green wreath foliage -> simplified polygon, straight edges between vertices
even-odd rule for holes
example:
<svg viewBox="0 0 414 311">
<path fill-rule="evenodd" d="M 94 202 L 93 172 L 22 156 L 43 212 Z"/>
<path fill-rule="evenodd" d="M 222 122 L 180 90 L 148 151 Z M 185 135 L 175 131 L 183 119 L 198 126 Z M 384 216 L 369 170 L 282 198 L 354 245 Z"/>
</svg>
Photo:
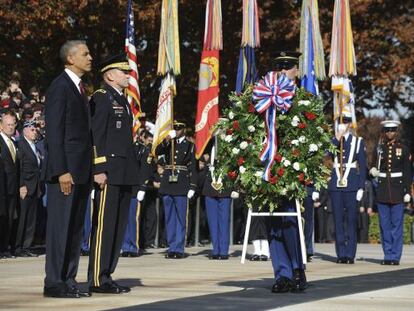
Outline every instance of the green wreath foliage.
<svg viewBox="0 0 414 311">
<path fill-rule="evenodd" d="M 298 199 L 302 201 L 307 195 L 306 185 L 313 184 L 318 191 L 321 187 L 326 187 L 330 170 L 322 164 L 327 152 L 336 152 L 331 142 L 332 136 L 331 126 L 326 122 L 323 112 L 323 104 L 321 99 L 307 92 L 303 88 L 297 89 L 291 109 L 285 114 L 277 112 L 277 125 L 278 149 L 274 165 L 271 171 L 272 175 L 270 182 L 263 181 L 264 165 L 259 158 L 266 136 L 264 116 L 256 113 L 252 99 L 253 85 L 248 85 L 242 94 L 232 94 L 228 97 L 232 105 L 223 112 L 224 118 L 219 121 L 218 128 L 218 175 L 225 176 L 225 188 L 235 189 L 245 194 L 246 207 L 274 211 L 283 200 Z"/>
</svg>

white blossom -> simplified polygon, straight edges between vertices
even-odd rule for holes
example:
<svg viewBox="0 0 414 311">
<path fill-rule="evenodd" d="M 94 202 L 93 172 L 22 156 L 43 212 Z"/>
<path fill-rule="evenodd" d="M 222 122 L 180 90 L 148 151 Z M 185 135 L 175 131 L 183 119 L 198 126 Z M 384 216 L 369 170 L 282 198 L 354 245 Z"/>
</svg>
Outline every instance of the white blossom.
<svg viewBox="0 0 414 311">
<path fill-rule="evenodd" d="M 322 127 L 318 126 L 317 129 L 319 132 L 319 133 L 323 134 L 324 133 L 324 129 Z"/>
<path fill-rule="evenodd" d="M 227 142 L 231 142 L 233 138 L 232 135 L 227 135 L 224 140 Z"/>
<path fill-rule="evenodd" d="M 293 145 L 298 146 L 299 144 L 299 140 L 295 140 L 297 139 L 291 141 L 292 146 Z"/>
<path fill-rule="evenodd" d="M 291 124 L 293 127 L 297 127 L 300 121 L 299 117 L 295 116 L 292 118 Z"/>
<path fill-rule="evenodd" d="M 263 171 L 256 171 L 254 175 L 256 177 L 262 177 L 263 173 Z"/>
<path fill-rule="evenodd" d="M 246 172 L 246 168 L 244 166 L 240 166 L 239 169 L 240 173 L 243 174 Z"/>
<path fill-rule="evenodd" d="M 315 144 L 310 144 L 309 147 L 309 152 L 314 152 L 318 150 L 318 146 Z"/>
<path fill-rule="evenodd" d="M 236 155 L 239 154 L 240 150 L 241 149 L 235 148 L 233 148 L 232 151 L 232 153 Z"/>
<path fill-rule="evenodd" d="M 293 168 L 297 171 L 301 170 L 300 169 L 300 164 L 298 162 L 294 162 L 296 163 L 293 163 Z"/>
<path fill-rule="evenodd" d="M 284 187 L 282 190 L 281 188 L 280 194 L 282 195 L 286 195 L 287 191 L 286 187 L 285 189 Z"/>
<path fill-rule="evenodd" d="M 226 134 L 225 133 L 221 133 L 220 135 L 220 139 L 223 140 L 225 140 L 226 136 Z"/>
<path fill-rule="evenodd" d="M 242 102 L 240 101 L 238 101 L 234 104 L 238 107 L 242 106 Z"/>
<path fill-rule="evenodd" d="M 285 159 L 283 162 L 283 164 L 286 168 L 287 167 L 292 164 L 291 163 L 289 160 Z"/>
<path fill-rule="evenodd" d="M 249 132 L 254 132 L 255 131 L 255 127 L 253 125 L 249 125 L 248 128 Z"/>
<path fill-rule="evenodd" d="M 240 143 L 240 147 L 243 151 L 244 150 L 248 147 L 248 143 L 245 141 L 244 141 Z"/>
<path fill-rule="evenodd" d="M 299 137 L 299 142 L 304 143 L 307 141 L 306 137 L 302 135 L 302 136 Z"/>
<path fill-rule="evenodd" d="M 299 107 L 301 105 L 307 106 L 311 103 L 310 102 L 309 100 L 302 100 L 298 101 L 298 103 Z"/>
<path fill-rule="evenodd" d="M 234 119 L 234 114 L 231 110 L 228 115 L 229 119 L 232 120 Z"/>
</svg>

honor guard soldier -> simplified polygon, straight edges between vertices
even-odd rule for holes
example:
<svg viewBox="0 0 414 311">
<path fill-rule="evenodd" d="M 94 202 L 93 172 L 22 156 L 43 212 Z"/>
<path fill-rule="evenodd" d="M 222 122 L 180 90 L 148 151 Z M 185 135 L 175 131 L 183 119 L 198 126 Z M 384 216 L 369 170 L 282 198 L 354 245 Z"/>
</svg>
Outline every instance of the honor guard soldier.
<svg viewBox="0 0 414 311">
<path fill-rule="evenodd" d="M 111 293 L 115 294 L 129 292 L 130 288 L 118 284 L 112 280 L 111 275 L 116 268 L 127 223 L 131 198 L 132 186 L 138 184 L 138 168 L 134 155 L 132 132 L 133 117 L 127 100 L 122 91 L 128 87 L 128 74 L 130 68 L 124 54 L 120 54 L 104 61 L 101 66 L 101 71 L 105 83 L 103 88 L 96 91 L 90 101 L 92 124 L 92 131 L 94 146 L 94 165 L 93 170 L 95 186 L 95 200 L 92 235 L 88 275 L 89 286 L 90 291 L 100 293 Z"/>
<path fill-rule="evenodd" d="M 384 259 L 381 263 L 383 265 L 399 265 L 402 252 L 403 244 L 404 203 L 409 203 L 411 199 L 410 193 L 412 178 L 410 153 L 408 148 L 397 138 L 398 128 L 401 122 L 397 121 L 388 120 L 381 122 L 383 129 L 383 136 L 376 150 L 375 163 L 377 165 L 370 170 L 370 174 L 374 177 L 378 178 L 378 186 L 376 198 L 380 222 L 382 247 L 383 247 Z"/>
<path fill-rule="evenodd" d="M 308 286 L 306 279 L 300 246 L 297 218 L 294 216 L 284 216 L 282 217 L 269 217 L 268 224 L 269 250 L 275 277 L 275 282 L 272 288 L 272 293 L 284 293 L 290 291 L 296 292 L 305 290 Z M 279 52 L 274 62 L 275 71 L 284 75 L 291 80 L 295 80 L 298 72 L 298 65 L 300 53 L 283 51 L 285 52 Z M 278 212 L 296 212 L 295 201 L 284 200 L 280 205 Z"/>
<path fill-rule="evenodd" d="M 333 139 L 333 144 L 338 147 L 338 151 L 334 158 L 334 163 L 328 187 L 328 189 L 332 202 L 333 213 L 335 226 L 335 246 L 337 257 L 337 263 L 346 264 L 353 264 L 355 259 L 357 243 L 357 201 L 361 201 L 365 185 L 366 175 L 367 170 L 366 165 L 365 145 L 363 139 L 352 134 L 350 130 L 352 119 L 350 112 L 344 107 L 337 133 Z"/>
<path fill-rule="evenodd" d="M 194 150 L 194 144 L 188 141 L 184 134 L 185 124 L 181 122 L 174 122 L 174 130 L 171 130 L 165 140 L 155 148 L 157 157 L 164 156 L 165 161 L 164 172 L 161 180 L 160 193 L 162 197 L 165 214 L 168 250 L 165 258 L 174 259 L 179 259 L 184 258 L 184 252 L 186 232 L 187 218 L 188 200 L 194 196 L 197 185 L 197 177 L 196 162 Z"/>
</svg>

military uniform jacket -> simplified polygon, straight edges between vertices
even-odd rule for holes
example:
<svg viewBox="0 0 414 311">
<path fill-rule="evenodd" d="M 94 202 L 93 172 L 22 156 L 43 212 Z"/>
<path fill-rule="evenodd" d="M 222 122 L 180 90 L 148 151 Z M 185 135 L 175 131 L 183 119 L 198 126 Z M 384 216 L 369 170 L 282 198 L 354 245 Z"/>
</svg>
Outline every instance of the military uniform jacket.
<svg viewBox="0 0 414 311">
<path fill-rule="evenodd" d="M 138 165 L 139 173 L 139 178 L 138 191 L 146 191 L 151 185 L 154 179 L 156 171 L 156 165 L 154 160 L 151 154 L 151 145 L 145 145 L 137 141 L 134 145 L 136 160 Z"/>
<path fill-rule="evenodd" d="M 349 134 L 346 140 L 344 136 L 343 147 L 343 176 L 345 175 L 349 162 L 351 167 L 347 178 L 347 187 L 337 187 L 338 176 L 340 159 L 339 160 L 340 155 L 339 151 L 340 143 L 335 137 L 332 142 L 338 149 L 337 157 L 338 165 L 334 164 L 331 174 L 331 178 L 328 185 L 328 191 L 340 191 L 347 192 L 356 191 L 363 188 L 364 190 L 367 170 L 364 139 Z M 355 143 L 353 155 L 351 154 L 353 137 L 355 137 L 354 141 Z M 350 160 L 349 157 L 353 157 Z"/>
<path fill-rule="evenodd" d="M 161 180 L 161 184 L 159 193 L 163 194 L 181 196 L 187 195 L 188 191 L 191 189 L 195 191 L 197 187 L 197 168 L 194 150 L 194 144 L 190 142 L 185 138 L 181 140 L 179 139 L 175 139 L 174 164 L 175 162 L 176 168 L 174 174 L 179 176 L 177 182 L 170 182 L 170 177 L 173 172 L 171 165 L 171 160 L 172 146 L 171 142 L 164 141 L 156 147 L 156 154 L 158 157 L 163 156 L 166 164 L 164 167 L 164 172 Z"/>
<path fill-rule="evenodd" d="M 399 141 L 393 141 L 395 142 L 380 144 L 376 150 L 378 151 L 375 156 L 375 164 L 379 164 L 378 188 L 376 198 L 378 202 L 385 203 L 395 204 L 403 202 L 403 198 L 405 194 L 410 194 L 412 174 L 411 173 L 411 168 L 410 153 L 408 147 L 404 145 Z"/>
<path fill-rule="evenodd" d="M 230 197 L 230 195 L 231 191 L 227 189 L 224 188 L 224 180 L 222 181 L 222 185 L 221 189 L 217 190 L 212 186 L 212 177 L 211 172 L 209 168 L 209 166 L 206 166 L 200 174 L 203 178 L 200 178 L 201 192 L 203 196 L 218 198 L 226 198 Z M 218 176 L 215 176 L 216 182 L 217 183 L 218 181 Z M 222 178 L 227 178 L 224 176 L 222 176 Z M 216 172 L 215 175 L 217 174 Z"/>
<path fill-rule="evenodd" d="M 106 173 L 108 180 L 108 184 L 115 185 L 138 185 L 138 166 L 135 159 L 132 134 L 132 123 L 133 121 L 128 102 L 124 96 L 119 94 L 112 86 L 105 85 L 103 89 L 97 90 L 93 95 L 90 101 L 92 128 L 92 132 L 94 148 L 94 161 L 93 174 Z"/>
</svg>

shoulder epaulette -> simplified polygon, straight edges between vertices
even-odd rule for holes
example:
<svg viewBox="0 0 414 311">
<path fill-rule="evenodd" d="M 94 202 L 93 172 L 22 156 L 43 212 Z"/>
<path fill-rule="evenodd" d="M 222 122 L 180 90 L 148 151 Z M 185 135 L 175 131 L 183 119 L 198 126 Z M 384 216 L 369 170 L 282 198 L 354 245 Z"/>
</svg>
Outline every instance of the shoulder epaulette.
<svg viewBox="0 0 414 311">
<path fill-rule="evenodd" d="M 97 92 L 98 93 L 106 94 L 107 91 L 104 89 L 98 89 L 93 93 L 94 96 Z"/>
</svg>

